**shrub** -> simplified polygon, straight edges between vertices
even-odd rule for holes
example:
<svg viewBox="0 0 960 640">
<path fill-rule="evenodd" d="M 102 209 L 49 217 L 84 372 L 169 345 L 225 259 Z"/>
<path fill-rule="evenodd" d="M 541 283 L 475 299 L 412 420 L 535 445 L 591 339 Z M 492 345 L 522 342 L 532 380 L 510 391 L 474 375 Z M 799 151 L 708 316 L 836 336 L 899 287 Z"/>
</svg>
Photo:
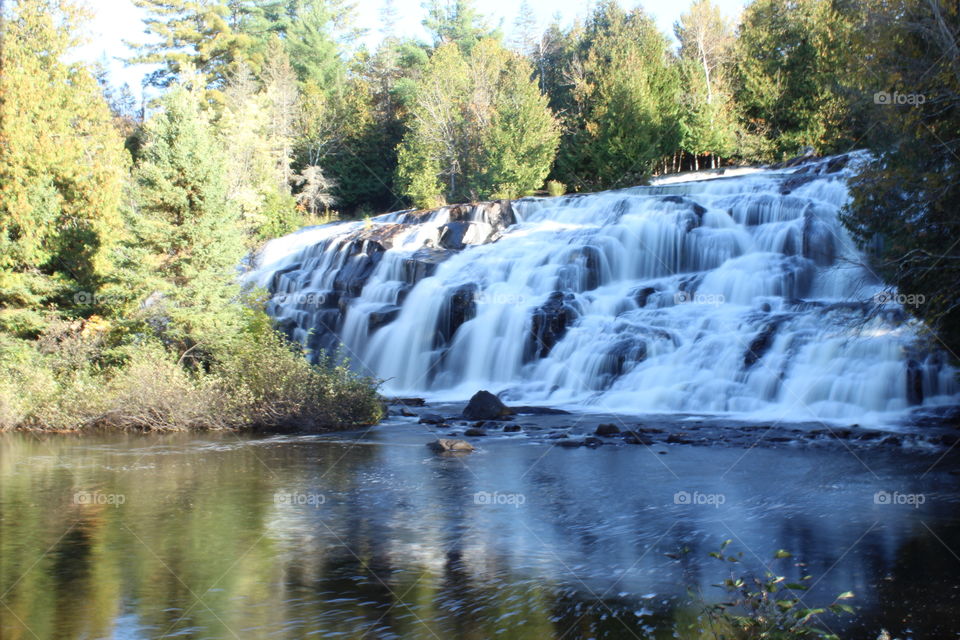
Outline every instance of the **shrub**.
<svg viewBox="0 0 960 640">
<path fill-rule="evenodd" d="M 240 426 L 253 429 L 323 431 L 378 422 L 383 416 L 382 407 L 371 380 L 356 375 L 344 365 L 332 366 L 329 362 L 313 366 L 281 336 L 272 330 L 221 350 L 213 372 L 227 402 L 227 412 Z"/>
<path fill-rule="evenodd" d="M 373 381 L 355 374 L 344 365 L 312 365 L 273 329 L 269 319 L 260 311 L 248 309 L 243 321 L 244 330 L 233 337 L 179 355 L 152 339 L 105 349 L 109 341 L 98 322 L 51 322 L 49 329 L 36 342 L 0 337 L 0 429 L 80 430 L 88 427 L 148 431 L 204 429 L 244 429 L 325 431 L 375 423 L 383 417 L 383 409 Z M 202 350 L 200 366 L 191 357 Z"/>
<path fill-rule="evenodd" d="M 222 410 L 225 403 L 218 387 L 204 374 L 187 371 L 167 350 L 155 345 L 146 345 L 134 351 L 129 360 L 97 389 L 105 398 L 104 407 L 92 424 L 99 427 L 151 431 L 170 431 L 196 429 L 222 429 L 231 426 L 231 416 Z"/>
<path fill-rule="evenodd" d="M 566 185 L 560 181 L 554 180 L 548 180 L 545 185 L 549 196 L 554 197 L 565 195 L 566 191 Z"/>
</svg>

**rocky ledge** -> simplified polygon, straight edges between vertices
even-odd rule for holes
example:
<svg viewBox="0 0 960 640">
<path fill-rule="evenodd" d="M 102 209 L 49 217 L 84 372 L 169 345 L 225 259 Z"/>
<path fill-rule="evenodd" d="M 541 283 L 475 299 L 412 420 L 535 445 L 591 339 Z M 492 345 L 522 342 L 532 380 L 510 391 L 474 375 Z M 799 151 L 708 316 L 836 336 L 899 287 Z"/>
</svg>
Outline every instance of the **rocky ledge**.
<svg viewBox="0 0 960 640">
<path fill-rule="evenodd" d="M 492 393 L 481 390 L 466 405 L 444 404 L 431 405 L 420 399 L 395 399 L 388 402 L 389 412 L 400 424 L 423 424 L 440 439 L 428 444 L 438 450 L 451 451 L 438 442 L 462 443 L 471 447 L 492 437 L 520 438 L 566 449 L 593 448 L 604 446 L 646 446 L 663 455 L 678 446 L 712 446 L 746 448 L 821 447 L 939 450 L 960 445 L 960 422 L 954 412 L 922 416 L 915 423 L 896 430 L 863 427 L 859 425 L 837 426 L 816 422 L 785 424 L 751 424 L 725 418 L 690 415 L 625 416 L 616 414 L 586 413 L 575 415 L 563 410 L 544 407 L 508 407 Z"/>
</svg>

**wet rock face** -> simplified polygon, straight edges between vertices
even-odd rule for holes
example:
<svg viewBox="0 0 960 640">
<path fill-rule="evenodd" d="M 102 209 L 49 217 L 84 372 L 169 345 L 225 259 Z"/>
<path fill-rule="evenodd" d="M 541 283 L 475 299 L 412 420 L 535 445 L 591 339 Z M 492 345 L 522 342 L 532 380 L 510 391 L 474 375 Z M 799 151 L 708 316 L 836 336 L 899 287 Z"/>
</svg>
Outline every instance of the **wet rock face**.
<svg viewBox="0 0 960 640">
<path fill-rule="evenodd" d="M 919 362 L 913 359 L 908 362 L 907 369 L 907 396 L 908 402 L 912 405 L 917 405 L 922 404 L 924 396 L 923 387 L 923 369 Z"/>
<path fill-rule="evenodd" d="M 572 294 L 556 291 L 550 295 L 547 302 L 534 310 L 531 327 L 531 343 L 528 350 L 531 358 L 542 358 L 549 354 L 554 345 L 565 335 L 567 330 L 578 316 L 577 312 L 570 303 L 573 299 Z"/>
<path fill-rule="evenodd" d="M 606 350 L 598 370 L 598 374 L 616 378 L 629 370 L 635 365 L 645 359 L 647 354 L 647 345 L 645 341 L 634 336 L 625 335 L 609 346 Z"/>
<path fill-rule="evenodd" d="M 633 294 L 634 299 L 638 307 L 642 308 L 645 307 L 650 297 L 656 293 L 657 293 L 657 289 L 653 287 L 643 287 L 643 288 L 636 290 Z"/>
<path fill-rule="evenodd" d="M 424 248 L 417 251 L 411 256 L 403 260 L 402 264 L 404 279 L 407 284 L 413 285 L 423 279 L 434 275 L 440 263 L 444 261 L 455 253 L 449 250 L 430 248 Z"/>
<path fill-rule="evenodd" d="M 744 355 L 743 362 L 745 368 L 749 368 L 762 358 L 772 344 L 778 327 L 782 319 L 774 319 L 763 326 L 750 343 Z"/>
<path fill-rule="evenodd" d="M 828 225 L 818 218 L 813 213 L 808 211 L 804 216 L 802 256 L 814 261 L 819 266 L 828 266 L 834 263 L 836 256 L 833 231 Z"/>
<path fill-rule="evenodd" d="M 438 348 L 449 344 L 453 336 L 462 324 L 475 317 L 476 313 L 476 298 L 478 287 L 474 284 L 466 284 L 449 291 L 443 309 L 438 318 L 438 323 L 434 333 L 434 347 Z"/>
<path fill-rule="evenodd" d="M 400 276 L 406 285 L 397 292 L 395 303 L 401 306 L 410 289 L 420 281 L 435 274 L 440 264 L 468 246 L 496 241 L 502 232 L 517 221 L 511 201 L 497 201 L 454 205 L 431 211 L 407 211 L 375 217 L 374 223 L 355 228 L 343 235 L 317 244 L 302 252 L 302 259 L 273 273 L 267 289 L 274 295 L 268 311 L 277 318 L 282 330 L 294 340 L 297 333 L 308 337 L 300 339 L 312 353 L 312 359 L 317 360 L 322 354 L 336 349 L 343 320 L 354 299 L 358 298 L 381 262 L 385 253 L 407 238 L 412 226 L 423 224 L 433 217 L 444 215 L 448 222 L 440 226 L 436 237 L 423 239 L 423 245 L 400 262 Z M 446 345 L 461 324 L 475 316 L 476 285 L 466 285 L 451 292 L 446 302 L 444 317 L 437 328 L 436 346 Z M 385 304 L 381 309 L 371 312 L 367 320 L 368 334 L 393 322 L 399 314 L 399 307 Z M 314 276 L 319 264 L 325 264 L 330 277 L 327 290 L 322 292 L 311 291 Z M 283 297 L 288 294 L 297 296 L 296 304 Z"/>
</svg>

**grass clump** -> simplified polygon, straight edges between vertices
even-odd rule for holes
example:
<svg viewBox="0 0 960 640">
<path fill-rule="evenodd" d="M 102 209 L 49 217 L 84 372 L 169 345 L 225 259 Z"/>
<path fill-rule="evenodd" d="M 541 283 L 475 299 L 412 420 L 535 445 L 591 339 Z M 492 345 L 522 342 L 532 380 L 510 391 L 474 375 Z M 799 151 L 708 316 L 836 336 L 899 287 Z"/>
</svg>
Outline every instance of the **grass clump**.
<svg viewBox="0 0 960 640">
<path fill-rule="evenodd" d="M 564 183 L 556 180 L 548 180 L 545 185 L 548 195 L 552 197 L 558 197 L 566 194 L 567 188 Z"/>
</svg>

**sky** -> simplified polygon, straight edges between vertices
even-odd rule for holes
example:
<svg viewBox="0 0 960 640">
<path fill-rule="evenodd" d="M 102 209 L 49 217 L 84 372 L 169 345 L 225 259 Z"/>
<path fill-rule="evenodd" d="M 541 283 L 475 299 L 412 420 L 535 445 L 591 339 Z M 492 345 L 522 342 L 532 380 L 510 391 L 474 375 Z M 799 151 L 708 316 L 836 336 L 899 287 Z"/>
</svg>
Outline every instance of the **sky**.
<svg viewBox="0 0 960 640">
<path fill-rule="evenodd" d="M 75 53 L 81 59 L 93 62 L 104 60 L 108 66 L 112 83 L 118 87 L 128 82 L 135 95 L 139 95 L 140 83 L 147 68 L 140 66 L 127 66 L 120 59 L 130 55 L 124 41 L 141 41 L 145 39 L 142 13 L 133 4 L 132 0 L 85 0 L 94 11 L 94 19 L 87 29 L 87 43 Z M 588 14 L 594 3 L 588 0 L 528 0 L 534 11 L 541 27 L 545 27 L 558 13 L 561 24 L 566 25 Z M 689 6 L 691 0 L 621 0 L 621 4 L 629 8 L 641 5 L 655 17 L 661 30 L 672 35 L 672 25 Z M 493 25 L 499 25 L 509 38 L 520 4 L 520 0 L 481 0 L 475 3 Z M 421 0 L 394 0 L 400 22 L 396 33 L 428 39 L 421 23 L 425 13 Z M 383 0 L 357 0 L 357 25 L 368 30 L 364 42 L 371 48 L 375 47 L 379 39 L 379 15 Z M 726 16 L 735 20 L 745 3 L 745 0 L 714 0 Z"/>
</svg>

